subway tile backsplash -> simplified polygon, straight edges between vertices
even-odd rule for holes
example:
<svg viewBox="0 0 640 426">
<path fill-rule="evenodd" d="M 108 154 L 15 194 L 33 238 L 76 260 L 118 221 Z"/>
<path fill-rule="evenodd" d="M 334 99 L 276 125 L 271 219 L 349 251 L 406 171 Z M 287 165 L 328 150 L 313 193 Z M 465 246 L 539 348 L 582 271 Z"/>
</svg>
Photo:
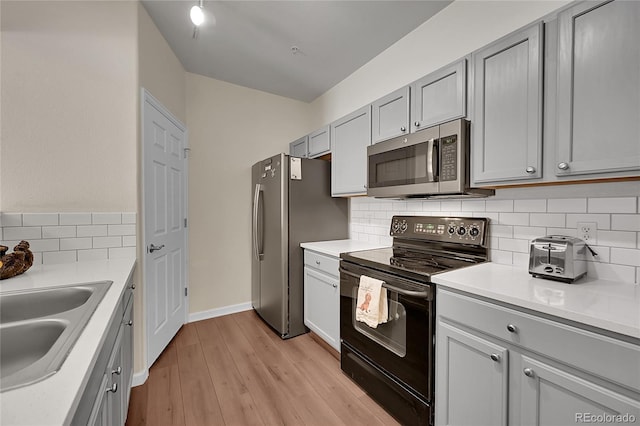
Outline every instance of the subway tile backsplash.
<svg viewBox="0 0 640 426">
<path fill-rule="evenodd" d="M 530 241 L 535 238 L 553 234 L 578 236 L 577 224 L 581 222 L 597 223 L 596 240 L 590 245 L 598 253 L 598 257 L 589 256 L 588 275 L 604 279 L 640 284 L 640 202 L 637 189 L 631 196 L 590 196 L 577 197 L 569 195 L 572 191 L 566 191 L 567 197 L 557 195 L 562 189 L 554 189 L 555 197 L 546 199 L 542 197 L 528 199 L 527 191 L 522 189 L 522 198 L 515 196 L 511 199 L 501 195 L 499 189 L 497 196 L 481 200 L 463 200 L 429 201 L 421 200 L 397 201 L 360 197 L 350 199 L 350 235 L 352 239 L 392 245 L 392 239 L 389 235 L 390 218 L 394 215 L 442 215 L 484 217 L 490 218 L 489 237 L 490 258 L 492 262 L 528 267 L 528 253 Z"/>
<path fill-rule="evenodd" d="M 0 243 L 9 247 L 11 252 L 19 240 L 28 240 L 34 255 L 34 264 L 72 263 L 77 261 L 100 260 L 136 256 L 136 212 L 117 213 L 87 212 L 77 213 L 0 213 Z"/>
</svg>

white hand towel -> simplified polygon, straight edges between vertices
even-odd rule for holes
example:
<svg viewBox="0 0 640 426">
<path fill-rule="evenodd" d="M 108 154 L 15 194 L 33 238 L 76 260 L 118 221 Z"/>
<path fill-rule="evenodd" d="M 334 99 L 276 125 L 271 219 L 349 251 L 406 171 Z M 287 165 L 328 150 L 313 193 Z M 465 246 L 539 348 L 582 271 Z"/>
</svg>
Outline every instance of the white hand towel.
<svg viewBox="0 0 640 426">
<path fill-rule="evenodd" d="M 379 324 L 387 322 L 388 318 L 387 293 L 386 289 L 382 287 L 383 281 L 362 275 L 360 279 L 356 304 L 356 320 L 363 322 L 373 328 L 377 328 Z"/>
</svg>

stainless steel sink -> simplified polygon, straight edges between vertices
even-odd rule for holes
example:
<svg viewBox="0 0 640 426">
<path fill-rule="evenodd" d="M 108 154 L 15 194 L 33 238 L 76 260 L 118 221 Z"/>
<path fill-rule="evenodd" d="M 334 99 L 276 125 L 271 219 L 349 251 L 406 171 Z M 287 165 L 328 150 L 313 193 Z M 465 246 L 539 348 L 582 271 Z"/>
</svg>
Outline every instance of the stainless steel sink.
<svg viewBox="0 0 640 426">
<path fill-rule="evenodd" d="M 5 391 L 37 382 L 55 373 L 59 369 L 93 313 L 111 285 L 111 281 L 97 282 L 37 290 L 13 292 L 0 294 L 0 391 Z"/>
<path fill-rule="evenodd" d="M 86 303 L 94 291 L 93 287 L 75 287 L 56 288 L 38 291 L 25 292 L 3 295 L 0 299 L 0 323 L 4 323 L 25 320 L 53 315 L 76 308 Z"/>
</svg>

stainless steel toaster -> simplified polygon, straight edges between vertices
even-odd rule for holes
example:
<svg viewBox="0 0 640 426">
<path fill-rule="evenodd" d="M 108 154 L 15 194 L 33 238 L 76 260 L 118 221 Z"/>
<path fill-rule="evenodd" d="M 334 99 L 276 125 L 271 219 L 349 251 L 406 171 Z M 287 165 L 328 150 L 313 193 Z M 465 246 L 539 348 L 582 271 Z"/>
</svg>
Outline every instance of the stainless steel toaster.
<svg viewBox="0 0 640 426">
<path fill-rule="evenodd" d="M 552 235 L 535 239 L 531 243 L 530 248 L 529 273 L 536 277 L 562 281 L 565 282 L 573 282 L 586 275 L 587 270 L 586 259 L 586 252 L 587 248 L 585 242 L 580 239 L 572 237 L 557 235 Z"/>
</svg>

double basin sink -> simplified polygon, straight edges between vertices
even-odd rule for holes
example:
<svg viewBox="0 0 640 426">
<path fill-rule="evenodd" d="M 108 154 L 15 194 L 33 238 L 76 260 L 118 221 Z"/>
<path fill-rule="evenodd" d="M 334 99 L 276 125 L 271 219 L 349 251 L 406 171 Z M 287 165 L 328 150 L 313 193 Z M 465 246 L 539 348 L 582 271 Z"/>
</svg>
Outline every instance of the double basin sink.
<svg viewBox="0 0 640 426">
<path fill-rule="evenodd" d="M 113 281 L 102 281 L 75 285 L 35 290 L 8 292 L 0 295 L 0 392 L 35 383 L 53 374 L 58 371 L 87 323 L 111 285 Z"/>
</svg>

